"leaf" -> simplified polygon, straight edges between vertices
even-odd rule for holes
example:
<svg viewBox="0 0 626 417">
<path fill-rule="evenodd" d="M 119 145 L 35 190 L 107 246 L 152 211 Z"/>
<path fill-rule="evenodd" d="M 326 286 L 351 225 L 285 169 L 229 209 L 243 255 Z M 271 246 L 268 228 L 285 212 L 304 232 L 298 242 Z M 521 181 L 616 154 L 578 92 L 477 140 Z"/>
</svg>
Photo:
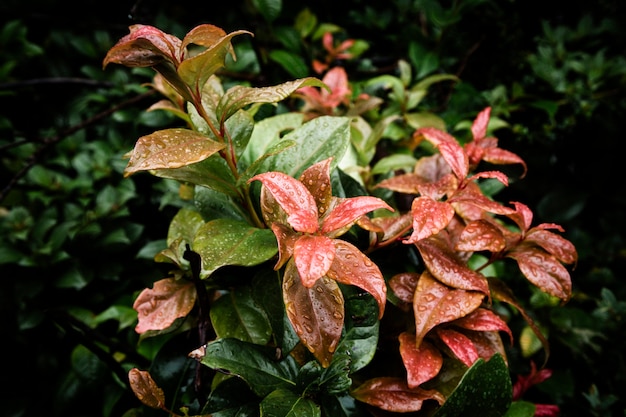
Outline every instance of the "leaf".
<svg viewBox="0 0 626 417">
<path fill-rule="evenodd" d="M 491 107 L 487 107 L 481 111 L 474 120 L 471 128 L 472 134 L 474 140 L 481 139 L 485 137 L 487 133 L 487 129 L 491 112 Z"/>
<path fill-rule="evenodd" d="M 276 240 L 271 230 L 252 227 L 247 223 L 229 219 L 216 219 L 206 223 L 198 230 L 192 245 L 192 250 L 198 253 L 202 259 L 202 265 L 201 278 L 206 278 L 219 268 L 228 265 L 250 266 L 257 265 L 270 259 L 277 254 Z"/>
<path fill-rule="evenodd" d="M 321 364 L 325 368 L 329 366 L 341 335 L 344 318 L 344 302 L 343 295 L 334 281 L 326 277 L 322 277 L 310 288 L 303 286 L 293 261 L 289 261 L 286 267 L 283 280 L 283 299 L 289 319 L 302 342 Z"/>
<path fill-rule="evenodd" d="M 217 119 L 224 121 L 231 117 L 234 113 L 248 105 L 254 103 L 276 103 L 286 98 L 298 89 L 305 86 L 322 86 L 326 85 L 320 80 L 312 77 L 307 77 L 268 87 L 249 87 L 238 85 L 229 89 L 219 101 L 216 111 Z"/>
<path fill-rule="evenodd" d="M 572 288 L 571 279 L 568 271 L 554 256 L 547 253 L 542 249 L 521 246 L 508 253 L 507 256 L 516 260 L 521 271 L 526 278 L 532 283 L 545 292 L 560 299 L 564 302 L 570 300 Z"/>
<path fill-rule="evenodd" d="M 153 66 L 167 60 L 171 62 L 172 64 L 176 62 L 176 57 L 181 47 L 181 40 L 171 35 L 167 34 L 152 26 L 136 24 L 129 27 L 130 33 L 119 40 L 107 53 L 103 61 L 103 67 L 105 67 L 110 63 L 116 63 L 130 67 L 148 67 Z"/>
<path fill-rule="evenodd" d="M 282 208 L 288 215 L 287 222 L 297 231 L 305 233 L 315 233 L 318 229 L 318 224 L 317 207 L 314 198 L 305 186 L 299 181 L 281 172 L 268 172 L 254 176 L 248 181 L 251 182 L 258 180 L 266 187 Z"/>
<path fill-rule="evenodd" d="M 465 329 L 482 332 L 491 331 L 503 331 L 508 334 L 511 342 L 513 342 L 513 334 L 505 321 L 492 311 L 484 308 L 479 308 L 468 315 L 455 321 L 454 325 Z"/>
<path fill-rule="evenodd" d="M 399 336 L 401 358 L 407 373 L 407 383 L 409 388 L 414 388 L 432 379 L 438 374 L 442 367 L 443 363 L 443 358 L 439 350 L 427 341 L 422 341 L 418 348 L 415 336 L 407 332 L 403 332 Z"/>
<path fill-rule="evenodd" d="M 416 346 L 419 347 L 426 334 L 437 325 L 455 320 L 467 315 L 479 307 L 484 297 L 483 293 L 449 288 L 436 280 L 426 271 L 420 277 L 414 297 L 413 308 L 415 318 L 416 336 Z"/>
<path fill-rule="evenodd" d="M 464 263 L 460 261 L 452 251 L 445 246 L 439 239 L 428 238 L 415 243 L 430 273 L 437 279 L 448 286 L 461 289 L 479 291 L 486 295 L 489 295 L 489 288 L 485 277 L 479 273 L 468 268 Z"/>
<path fill-rule="evenodd" d="M 195 304 L 196 298 L 196 291 L 193 283 L 186 281 L 169 278 L 155 282 L 152 289 L 144 289 L 139 295 L 133 303 L 133 308 L 138 312 L 138 323 L 134 330 L 138 333 L 141 334 L 149 330 L 163 330 L 169 327 L 177 319 L 187 316 Z"/>
<path fill-rule="evenodd" d="M 259 396 L 263 397 L 280 388 L 289 388 L 295 386 L 294 380 L 292 359 L 289 355 L 283 361 L 276 361 L 274 357 L 269 355 L 274 349 L 264 349 L 264 347 L 236 339 L 228 338 L 214 341 L 207 344 L 201 363 L 213 369 L 220 369 L 236 375 L 245 380 L 253 391 Z"/>
<path fill-rule="evenodd" d="M 186 59 L 178 66 L 177 71 L 181 79 L 197 94 L 201 91 L 207 80 L 221 68 L 224 66 L 226 55 L 229 53 L 234 56 L 234 52 L 231 43 L 231 39 L 235 36 L 242 34 L 252 34 L 244 30 L 240 30 L 226 34 L 222 29 L 212 25 L 204 24 L 196 27 L 186 35 L 183 41 L 183 47 L 188 47 L 191 43 L 205 47 L 206 49 L 192 57 Z"/>
<path fill-rule="evenodd" d="M 258 415 L 259 401 L 255 394 L 252 392 L 245 381 L 239 378 L 226 378 L 212 389 L 205 405 L 202 410 L 201 416 L 226 417 L 250 417 Z"/>
<path fill-rule="evenodd" d="M 309 191 L 315 200 L 318 212 L 318 217 L 322 217 L 327 213 L 333 199 L 330 172 L 330 166 L 333 158 L 328 158 L 317 163 L 304 170 L 299 179 Z"/>
<path fill-rule="evenodd" d="M 128 373 L 128 377 L 131 389 L 137 398 L 144 404 L 152 408 L 159 409 L 165 409 L 165 399 L 163 391 L 155 382 L 147 371 L 142 371 L 136 368 L 132 368 Z"/>
<path fill-rule="evenodd" d="M 435 390 L 425 390 L 418 387 L 413 388 L 409 388 L 406 382 L 401 378 L 387 377 L 379 377 L 368 380 L 351 392 L 351 395 L 360 401 L 387 411 L 402 413 L 418 411 L 422 408 L 423 402 L 427 400 L 435 400 L 441 404 L 444 400 L 443 396 Z"/>
<path fill-rule="evenodd" d="M 394 275 L 389 281 L 389 286 L 398 299 L 405 303 L 412 303 L 420 274 L 413 272 L 405 272 Z"/>
<path fill-rule="evenodd" d="M 494 355 L 488 362 L 480 358 L 465 374 L 457 387 L 447 399 L 441 408 L 435 413 L 434 417 L 455 417 L 459 416 L 470 417 L 501 417 L 507 412 L 512 400 L 512 386 L 509 371 L 501 355 Z"/>
<path fill-rule="evenodd" d="M 479 359 L 479 354 L 471 339 L 459 332 L 448 328 L 437 328 L 436 331 L 437 335 L 448 347 L 459 360 L 469 368 L 475 361 Z"/>
<path fill-rule="evenodd" d="M 574 246 L 571 242 L 556 234 L 549 231 L 537 228 L 539 227 L 530 230 L 525 236 L 524 241 L 529 243 L 531 242 L 541 247 L 549 253 L 557 258 L 561 262 L 568 264 L 576 262 L 578 258 L 576 250 Z"/>
<path fill-rule="evenodd" d="M 380 198 L 369 196 L 361 196 L 343 199 L 340 199 L 338 204 L 333 207 L 331 212 L 325 217 L 321 226 L 320 232 L 325 234 L 348 227 L 365 214 L 378 209 L 386 209 L 393 212 L 394 210 L 385 202 Z"/>
<path fill-rule="evenodd" d="M 372 295 L 377 302 L 379 307 L 379 318 L 383 317 L 386 301 L 386 284 L 381 272 L 376 264 L 371 261 L 366 255 L 353 245 L 345 241 L 338 239 L 334 239 L 335 251 L 335 256 L 330 268 L 326 276 L 344 284 L 353 285 L 363 289 Z"/>
<path fill-rule="evenodd" d="M 240 287 L 235 290 L 229 292 L 223 295 L 214 302 L 210 311 L 210 316 L 213 327 L 216 333 L 219 338 L 236 338 L 240 340 L 250 342 L 261 345 L 265 345 L 270 339 L 271 335 L 271 328 L 267 317 L 264 312 L 254 301 L 249 287 Z"/>
<path fill-rule="evenodd" d="M 218 155 L 213 155 L 202 161 L 176 169 L 158 169 L 151 172 L 156 176 L 162 178 L 174 179 L 180 181 L 202 186 L 233 197 L 239 197 L 236 181 L 225 160 Z"/>
<path fill-rule="evenodd" d="M 455 246 L 455 250 L 459 251 L 476 252 L 483 251 L 498 252 L 504 249 L 506 245 L 506 240 L 500 229 L 491 223 L 485 220 L 476 220 L 468 223 L 461 233 Z"/>
<path fill-rule="evenodd" d="M 203 219 L 210 220 L 221 218 L 227 218 L 242 221 L 247 221 L 248 215 L 245 211 L 242 202 L 238 199 L 226 194 L 207 187 L 197 186 L 194 192 L 194 204 L 196 208 L 201 214 Z"/>
<path fill-rule="evenodd" d="M 302 56 L 296 53 L 279 49 L 273 49 L 269 52 L 268 56 L 271 60 L 277 63 L 293 78 L 303 78 L 309 74 L 309 67 L 302 57 Z"/>
<path fill-rule="evenodd" d="M 414 136 L 422 135 L 423 136 L 434 145 L 435 145 L 458 179 L 461 180 L 465 179 L 469 172 L 469 163 L 467 155 L 455 138 L 447 133 L 437 129 L 429 127 L 425 127 L 415 131 Z"/>
<path fill-rule="evenodd" d="M 197 211 L 186 208 L 181 208 L 172 219 L 168 228 L 167 245 L 171 247 L 172 243 L 180 239 L 185 242 L 190 243 L 192 242 L 199 228 L 204 222 L 201 215 Z"/>
<path fill-rule="evenodd" d="M 318 279 L 327 274 L 335 256 L 335 246 L 332 240 L 326 236 L 308 235 L 301 235 L 295 242 L 293 253 L 293 258 L 301 280 L 303 285 L 308 288 L 312 287 Z"/>
<path fill-rule="evenodd" d="M 420 196 L 414 199 L 412 203 L 411 213 L 413 217 L 413 231 L 409 239 L 405 239 L 404 243 L 415 243 L 438 233 L 448 225 L 454 216 L 454 210 L 448 203 L 436 201 L 429 197 Z"/>
<path fill-rule="evenodd" d="M 224 145 L 214 141 L 203 135 L 188 129 L 173 128 L 154 132 L 138 139 L 124 173 L 125 177 L 139 171 L 158 169 L 170 169 L 183 167 L 203 160 L 224 148 Z"/>
<path fill-rule="evenodd" d="M 262 416 L 301 417 L 317 417 L 321 416 L 321 412 L 319 406 L 310 399 L 300 396 L 289 390 L 283 389 L 277 389 L 265 397 L 260 404 L 260 411 Z"/>
</svg>

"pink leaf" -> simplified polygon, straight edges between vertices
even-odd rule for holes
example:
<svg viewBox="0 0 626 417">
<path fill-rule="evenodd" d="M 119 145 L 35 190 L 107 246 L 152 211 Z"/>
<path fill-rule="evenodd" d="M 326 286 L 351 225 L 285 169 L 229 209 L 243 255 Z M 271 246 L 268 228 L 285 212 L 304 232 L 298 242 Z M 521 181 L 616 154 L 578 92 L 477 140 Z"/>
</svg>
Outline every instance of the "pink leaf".
<svg viewBox="0 0 626 417">
<path fill-rule="evenodd" d="M 312 287 L 318 279 L 327 274 L 335 256 L 335 246 L 332 239 L 325 236 L 309 235 L 303 235 L 296 240 L 293 252 L 293 257 L 303 285 L 308 288 Z"/>
<path fill-rule="evenodd" d="M 549 253 L 556 257 L 560 261 L 567 264 L 573 263 L 577 261 L 577 252 L 573 244 L 569 241 L 560 236 L 546 230 L 534 228 L 529 231 L 524 240 L 526 242 L 531 242 L 541 247 Z"/>
<path fill-rule="evenodd" d="M 443 364 L 443 359 L 440 351 L 427 341 L 422 341 L 418 349 L 416 345 L 415 335 L 404 332 L 399 335 L 401 357 L 407 373 L 407 383 L 410 388 L 414 388 L 435 377 L 439 372 Z"/>
<path fill-rule="evenodd" d="M 132 306 L 138 312 L 138 323 L 135 329 L 137 333 L 141 334 L 149 330 L 163 330 L 167 328 L 177 319 L 187 316 L 195 304 L 196 298 L 196 291 L 194 286 L 191 282 L 167 278 L 154 283 L 153 289 L 144 289 L 139 295 Z"/>
<path fill-rule="evenodd" d="M 377 265 L 370 260 L 366 255 L 357 248 L 351 244 L 342 240 L 334 239 L 335 251 L 335 257 L 331 266 L 328 271 L 327 276 L 342 283 L 356 286 L 366 291 L 372 295 L 379 305 L 379 318 L 383 316 L 386 300 L 386 286 L 385 281 Z"/>
<path fill-rule="evenodd" d="M 487 107 L 478 114 L 473 123 L 471 129 L 474 140 L 481 139 L 485 137 L 487 132 L 488 124 L 490 117 L 491 107 Z"/>
<path fill-rule="evenodd" d="M 339 199 L 339 204 L 335 206 L 325 219 L 322 224 L 320 232 L 326 234 L 336 230 L 348 227 L 365 214 L 372 211 L 383 208 L 391 211 L 395 211 L 389 205 L 379 198 L 367 196 Z"/>
<path fill-rule="evenodd" d="M 568 271 L 554 256 L 547 253 L 542 249 L 522 246 L 514 251 L 510 252 L 507 256 L 516 260 L 521 271 L 528 280 L 543 291 L 564 301 L 568 301 L 571 296 L 571 279 Z"/>
<path fill-rule="evenodd" d="M 419 411 L 422 407 L 424 401 L 430 399 L 435 400 L 441 405 L 444 401 L 443 395 L 434 390 L 425 390 L 418 387 L 410 388 L 404 379 L 400 378 L 386 377 L 378 377 L 367 381 L 351 392 L 351 395 L 359 401 L 382 409 L 388 411 L 399 413 L 405 413 Z"/>
<path fill-rule="evenodd" d="M 482 308 L 479 308 L 466 316 L 455 321 L 454 325 L 465 329 L 484 332 L 487 331 L 503 331 L 507 333 L 512 343 L 513 340 L 513 335 L 507 324 L 500 317 L 490 310 Z"/>
<path fill-rule="evenodd" d="M 505 238 L 500 229 L 488 221 L 481 220 L 469 222 L 460 235 L 455 247 L 456 251 L 465 251 L 472 252 L 483 251 L 498 252 L 504 249 L 506 244 Z"/>
<path fill-rule="evenodd" d="M 317 207 L 314 198 L 305 186 L 299 181 L 281 172 L 267 172 L 253 177 L 248 182 L 259 180 L 266 187 L 288 215 L 288 223 L 297 231 L 305 233 L 315 233 L 318 229 L 318 224 Z"/>
<path fill-rule="evenodd" d="M 110 63 L 116 63 L 131 67 L 150 67 L 161 63 L 164 61 L 170 61 L 175 67 L 181 60 L 179 53 L 182 44 L 181 40 L 171 35 L 167 34 L 152 26 L 136 24 L 129 27 L 130 33 L 119 40 L 108 52 L 103 62 L 104 68 Z"/>
<path fill-rule="evenodd" d="M 299 179 L 309 191 L 314 198 L 318 209 L 318 216 L 321 217 L 326 214 L 330 206 L 332 198 L 332 190 L 330 176 L 330 165 L 332 161 L 332 158 L 328 158 L 309 167 L 302 173 Z"/>
<path fill-rule="evenodd" d="M 426 127 L 417 130 L 413 136 L 421 134 L 428 140 L 435 145 L 445 160 L 450 166 L 452 170 L 459 179 L 462 180 L 468 175 L 469 169 L 469 162 L 468 157 L 464 150 L 454 137 L 443 131 L 430 127 Z"/>
<path fill-rule="evenodd" d="M 467 366 L 470 367 L 479 357 L 478 353 L 474 345 L 470 339 L 461 333 L 451 329 L 446 329 L 438 328 L 436 331 L 440 339 L 447 345 L 457 358 Z"/>
<path fill-rule="evenodd" d="M 413 231 L 409 239 L 405 240 L 404 243 L 415 243 L 421 240 L 438 233 L 447 226 L 454 216 L 454 209 L 448 204 L 444 202 L 438 202 L 429 197 L 419 197 L 413 200 L 411 212 L 413 217 Z"/>
</svg>

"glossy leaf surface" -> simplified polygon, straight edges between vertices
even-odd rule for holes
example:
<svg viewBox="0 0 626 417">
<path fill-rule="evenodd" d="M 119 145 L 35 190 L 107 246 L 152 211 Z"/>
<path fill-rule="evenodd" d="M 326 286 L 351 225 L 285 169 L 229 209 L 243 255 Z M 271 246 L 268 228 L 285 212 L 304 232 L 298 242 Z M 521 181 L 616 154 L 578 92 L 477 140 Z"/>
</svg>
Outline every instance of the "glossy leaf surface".
<svg viewBox="0 0 626 417">
<path fill-rule="evenodd" d="M 150 330 L 162 330 L 168 328 L 176 319 L 184 317 L 190 312 L 194 305 L 196 300 L 196 291 L 192 282 L 167 278 L 155 282 L 152 289 L 144 289 L 139 295 L 134 302 L 133 307 L 138 313 L 138 323 L 135 328 L 136 332 L 140 334 Z"/>
<path fill-rule="evenodd" d="M 243 341 L 250 342 L 261 345 L 265 344 L 269 341 L 271 334 L 271 328 L 267 317 L 263 310 L 255 303 L 249 287 L 244 287 L 230 292 L 223 295 L 215 301 L 210 311 L 210 316 L 213 327 L 216 333 L 219 338 L 236 338 Z"/>
</svg>

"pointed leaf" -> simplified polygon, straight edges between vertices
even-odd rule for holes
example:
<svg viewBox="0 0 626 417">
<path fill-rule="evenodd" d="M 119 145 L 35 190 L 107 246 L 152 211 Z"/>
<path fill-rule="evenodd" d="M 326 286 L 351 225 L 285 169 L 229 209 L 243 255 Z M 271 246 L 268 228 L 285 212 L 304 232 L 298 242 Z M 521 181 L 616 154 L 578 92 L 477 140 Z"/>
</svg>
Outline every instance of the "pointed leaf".
<svg viewBox="0 0 626 417">
<path fill-rule="evenodd" d="M 437 328 L 436 332 L 438 336 L 448 347 L 459 360 L 468 367 L 471 367 L 474 362 L 480 358 L 477 351 L 471 340 L 463 334 L 457 331 L 450 329 Z"/>
<path fill-rule="evenodd" d="M 230 338 L 217 340 L 207 344 L 200 359 L 203 364 L 213 369 L 223 369 L 232 374 L 237 375 L 246 381 L 254 392 L 259 396 L 263 397 L 280 388 L 289 388 L 295 386 L 294 379 L 295 379 L 291 355 L 282 360 L 277 362 L 273 355 L 274 349 L 265 349 L 261 346 Z"/>
<path fill-rule="evenodd" d="M 474 120 L 471 128 L 472 134 L 474 140 L 481 139 L 485 137 L 487 133 L 487 129 L 489 121 L 491 111 L 491 107 L 487 107 L 481 111 Z"/>
<path fill-rule="evenodd" d="M 361 196 L 349 198 L 339 200 L 339 204 L 333 207 L 332 210 L 323 221 L 320 232 L 326 234 L 349 226 L 365 214 L 378 209 L 386 209 L 393 212 L 394 210 L 385 202 L 380 198 L 369 196 Z"/>
<path fill-rule="evenodd" d="M 385 281 L 377 265 L 370 260 L 366 255 L 353 245 L 345 241 L 338 239 L 334 239 L 335 251 L 335 256 L 327 275 L 331 278 L 345 284 L 357 286 L 371 294 L 377 302 L 379 306 L 379 318 L 383 317 L 386 301 L 386 286 Z"/>
<path fill-rule="evenodd" d="M 105 67 L 110 63 L 116 63 L 130 67 L 149 67 L 167 61 L 175 65 L 181 46 L 181 40 L 171 35 L 167 34 L 152 26 L 136 24 L 129 27 L 130 33 L 119 40 L 107 53 L 103 62 L 103 67 Z"/>
<path fill-rule="evenodd" d="M 156 409 L 165 409 L 165 399 L 163 391 L 156 383 L 147 371 L 142 371 L 136 368 L 134 368 L 129 371 L 128 376 L 130 386 L 136 396 L 143 404 Z"/>
<path fill-rule="evenodd" d="M 236 181 L 225 160 L 216 154 L 207 158 L 200 162 L 174 169 L 157 169 L 151 172 L 153 175 L 162 178 L 174 179 L 180 181 L 202 186 L 227 195 L 233 197 L 239 197 Z"/>
<path fill-rule="evenodd" d="M 202 265 L 201 278 L 206 278 L 219 268 L 228 265 L 253 266 L 271 259 L 277 252 L 275 237 L 271 230 L 252 227 L 247 223 L 229 219 L 216 219 L 206 223 L 198 230 L 192 245 L 192 250 L 198 253 L 202 259 Z"/>
<path fill-rule="evenodd" d="M 295 242 L 293 253 L 294 260 L 303 285 L 308 288 L 312 287 L 318 279 L 327 274 L 335 256 L 335 246 L 332 240 L 326 236 L 308 235 L 301 235 Z"/>
<path fill-rule="evenodd" d="M 274 233 L 278 243 L 279 259 L 274 267 L 274 271 L 280 269 L 293 255 L 296 242 L 300 236 L 287 226 L 277 223 L 272 223 L 271 228 Z"/>
<path fill-rule="evenodd" d="M 425 390 L 418 387 L 413 388 L 409 388 L 406 382 L 402 378 L 384 377 L 378 377 L 367 381 L 351 392 L 351 395 L 358 400 L 365 403 L 391 412 L 404 413 L 418 411 L 422 408 L 424 400 L 434 400 L 441 404 L 444 402 L 443 396 L 435 390 Z"/>
<path fill-rule="evenodd" d="M 139 138 L 135 146 L 128 164 L 124 172 L 126 177 L 137 171 L 168 168 L 178 168 L 201 161 L 224 148 L 224 145 L 216 142 L 199 133 L 186 129 L 174 128 L 158 131 Z"/>
<path fill-rule="evenodd" d="M 504 249 L 506 244 L 506 240 L 500 229 L 488 221 L 482 220 L 470 221 L 463 230 L 455 246 L 455 250 L 459 251 L 476 252 L 483 251 L 498 252 Z"/>
<path fill-rule="evenodd" d="M 437 147 L 442 156 L 449 165 L 456 176 L 460 180 L 465 179 L 469 172 L 469 164 L 468 157 L 464 150 L 454 137 L 443 131 L 429 127 L 417 129 L 413 136 L 422 135 L 430 142 Z"/>
<path fill-rule="evenodd" d="M 424 197 L 420 196 L 413 200 L 411 212 L 413 217 L 413 231 L 409 239 L 405 240 L 404 243 L 415 243 L 430 236 L 438 233 L 448 225 L 454 216 L 454 209 L 448 203 L 436 201 L 429 197 Z"/>
<path fill-rule="evenodd" d="M 484 308 L 479 308 L 468 315 L 455 321 L 454 325 L 465 329 L 482 332 L 493 331 L 503 331 L 507 333 L 512 343 L 513 340 L 513 334 L 505 321 L 492 311 Z"/>
<path fill-rule="evenodd" d="M 400 300 L 406 303 L 412 303 L 419 278 L 420 274 L 413 272 L 406 272 L 394 275 L 389 281 L 389 287 Z"/>
<path fill-rule="evenodd" d="M 285 99 L 299 88 L 306 86 L 325 86 L 321 80 L 311 77 L 307 77 L 268 87 L 248 87 L 239 85 L 235 86 L 228 90 L 220 100 L 216 110 L 217 120 L 226 120 L 230 117 L 237 111 L 252 103 L 276 103 Z"/>
<path fill-rule="evenodd" d="M 144 289 L 139 295 L 134 302 L 133 307 L 138 313 L 138 323 L 135 329 L 137 333 L 142 334 L 149 330 L 162 330 L 168 328 L 177 319 L 187 316 L 195 304 L 196 298 L 196 291 L 192 282 L 168 278 L 155 282 L 152 289 Z"/>
<path fill-rule="evenodd" d="M 250 179 L 249 182 L 257 180 L 261 182 L 269 191 L 288 215 L 288 223 L 297 231 L 305 233 L 315 233 L 318 229 L 318 224 L 317 207 L 314 198 L 305 186 L 299 181 L 281 172 L 269 172 L 257 175 Z"/>
<path fill-rule="evenodd" d="M 428 272 L 424 272 L 420 277 L 414 297 L 413 308 L 415 318 L 416 336 L 416 346 L 419 347 L 426 334 L 437 325 L 455 320 L 465 316 L 478 308 L 483 301 L 484 295 L 479 292 L 467 291 L 450 288 L 442 284 L 433 278 Z"/>
<path fill-rule="evenodd" d="M 443 358 L 439 350 L 434 347 L 431 343 L 424 341 L 417 347 L 415 336 L 406 332 L 402 332 L 399 337 L 400 345 L 400 352 L 404 366 L 407 372 L 407 383 L 410 388 L 414 388 L 435 377 L 441 369 L 443 364 Z"/>
<path fill-rule="evenodd" d="M 265 397 L 260 404 L 260 409 L 261 415 L 266 416 L 302 417 L 318 417 L 322 415 L 319 406 L 316 404 L 311 399 L 297 395 L 293 391 L 285 389 L 277 389 Z"/>
<path fill-rule="evenodd" d="M 495 355 L 488 361 L 479 359 L 465 374 L 457 387 L 439 410 L 435 413 L 434 417 L 500 417 L 505 414 L 512 401 L 512 386 L 508 368 L 501 355 Z"/>
<path fill-rule="evenodd" d="M 524 240 L 526 242 L 531 242 L 541 247 L 549 253 L 557 258 L 561 262 L 568 264 L 576 262 L 578 257 L 577 252 L 573 244 L 568 240 L 550 231 L 534 228 L 529 231 Z"/>
<path fill-rule="evenodd" d="M 547 253 L 542 249 L 531 247 L 520 247 L 506 255 L 516 260 L 521 271 L 528 280 L 543 291 L 564 301 L 568 301 L 571 296 L 572 287 L 570 275 L 566 268 L 553 256 Z"/>
<path fill-rule="evenodd" d="M 300 180 L 309 191 L 314 198 L 318 209 L 318 216 L 320 217 L 325 216 L 331 204 L 332 196 L 332 191 L 330 175 L 330 166 L 333 158 L 327 158 L 327 159 L 319 162 L 306 169 L 300 176 Z"/>
<path fill-rule="evenodd" d="M 211 307 L 210 314 L 211 322 L 216 333 L 219 338 L 236 338 L 240 340 L 250 342 L 261 345 L 265 345 L 269 341 L 271 334 L 271 330 L 268 319 L 264 312 L 254 301 L 249 287 L 241 287 L 223 295 L 214 302 Z"/>
<path fill-rule="evenodd" d="M 462 289 L 479 291 L 486 295 L 489 295 L 489 288 L 485 277 L 481 274 L 468 268 L 458 257 L 438 239 L 428 238 L 415 243 L 430 273 L 437 279 L 450 287 Z"/>
<path fill-rule="evenodd" d="M 310 288 L 303 286 L 294 263 L 289 261 L 284 272 L 283 291 L 283 296 L 287 314 L 291 323 L 302 342 L 320 363 L 324 367 L 328 367 L 341 336 L 344 318 L 344 301 L 342 293 L 334 281 L 326 277 L 322 277 Z"/>
</svg>

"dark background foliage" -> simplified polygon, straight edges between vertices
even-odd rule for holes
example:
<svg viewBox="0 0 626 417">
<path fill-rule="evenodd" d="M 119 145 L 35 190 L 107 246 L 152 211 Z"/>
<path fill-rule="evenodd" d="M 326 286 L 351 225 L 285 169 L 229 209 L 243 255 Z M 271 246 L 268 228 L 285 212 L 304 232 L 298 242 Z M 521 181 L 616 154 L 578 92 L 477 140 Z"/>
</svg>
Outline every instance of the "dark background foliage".
<svg viewBox="0 0 626 417">
<path fill-rule="evenodd" d="M 424 105 L 441 114 L 450 125 L 472 117 L 487 104 L 511 127 L 497 131 L 501 147 L 515 152 L 528 162 L 529 174 L 500 193 L 501 201 L 516 200 L 528 204 L 536 213 L 535 221 L 560 223 L 579 250 L 580 260 L 572 275 L 575 296 L 564 308 L 555 308 L 536 294 L 527 293 L 532 309 L 549 334 L 553 377 L 533 392 L 539 402 L 558 403 L 564 415 L 624 416 L 626 303 L 625 187 L 621 177 L 621 124 L 626 105 L 625 35 L 626 5 L 621 1 L 410 1 L 329 0 L 284 2 L 282 13 L 269 23 L 251 2 L 91 1 L 79 2 L 5 0 L 0 6 L 0 171 L 2 194 L 0 205 L 0 310 L 5 360 L 0 398 L 6 415 L 119 415 L 138 402 L 125 387 L 125 373 L 119 357 L 136 357 L 131 307 L 135 294 L 166 272 L 151 259 L 178 204 L 177 190 L 146 175 L 122 179 L 123 155 L 140 135 L 172 122 L 166 116 L 142 112 L 154 99 L 140 83 L 149 81 L 151 72 L 100 67 L 106 51 L 136 23 L 149 24 L 180 36 L 199 23 L 212 23 L 230 31 L 244 28 L 254 33 L 258 52 L 282 48 L 280 36 L 306 6 L 322 21 L 343 27 L 347 37 L 367 40 L 370 47 L 358 62 L 348 64 L 352 80 L 393 72 L 397 59 L 405 59 L 425 72 L 455 73 L 463 81 L 453 89 L 436 90 Z M 287 70 L 269 59 L 249 79 L 253 85 L 267 85 L 291 78 Z M 522 353 L 512 351 L 513 367 Z"/>
</svg>

